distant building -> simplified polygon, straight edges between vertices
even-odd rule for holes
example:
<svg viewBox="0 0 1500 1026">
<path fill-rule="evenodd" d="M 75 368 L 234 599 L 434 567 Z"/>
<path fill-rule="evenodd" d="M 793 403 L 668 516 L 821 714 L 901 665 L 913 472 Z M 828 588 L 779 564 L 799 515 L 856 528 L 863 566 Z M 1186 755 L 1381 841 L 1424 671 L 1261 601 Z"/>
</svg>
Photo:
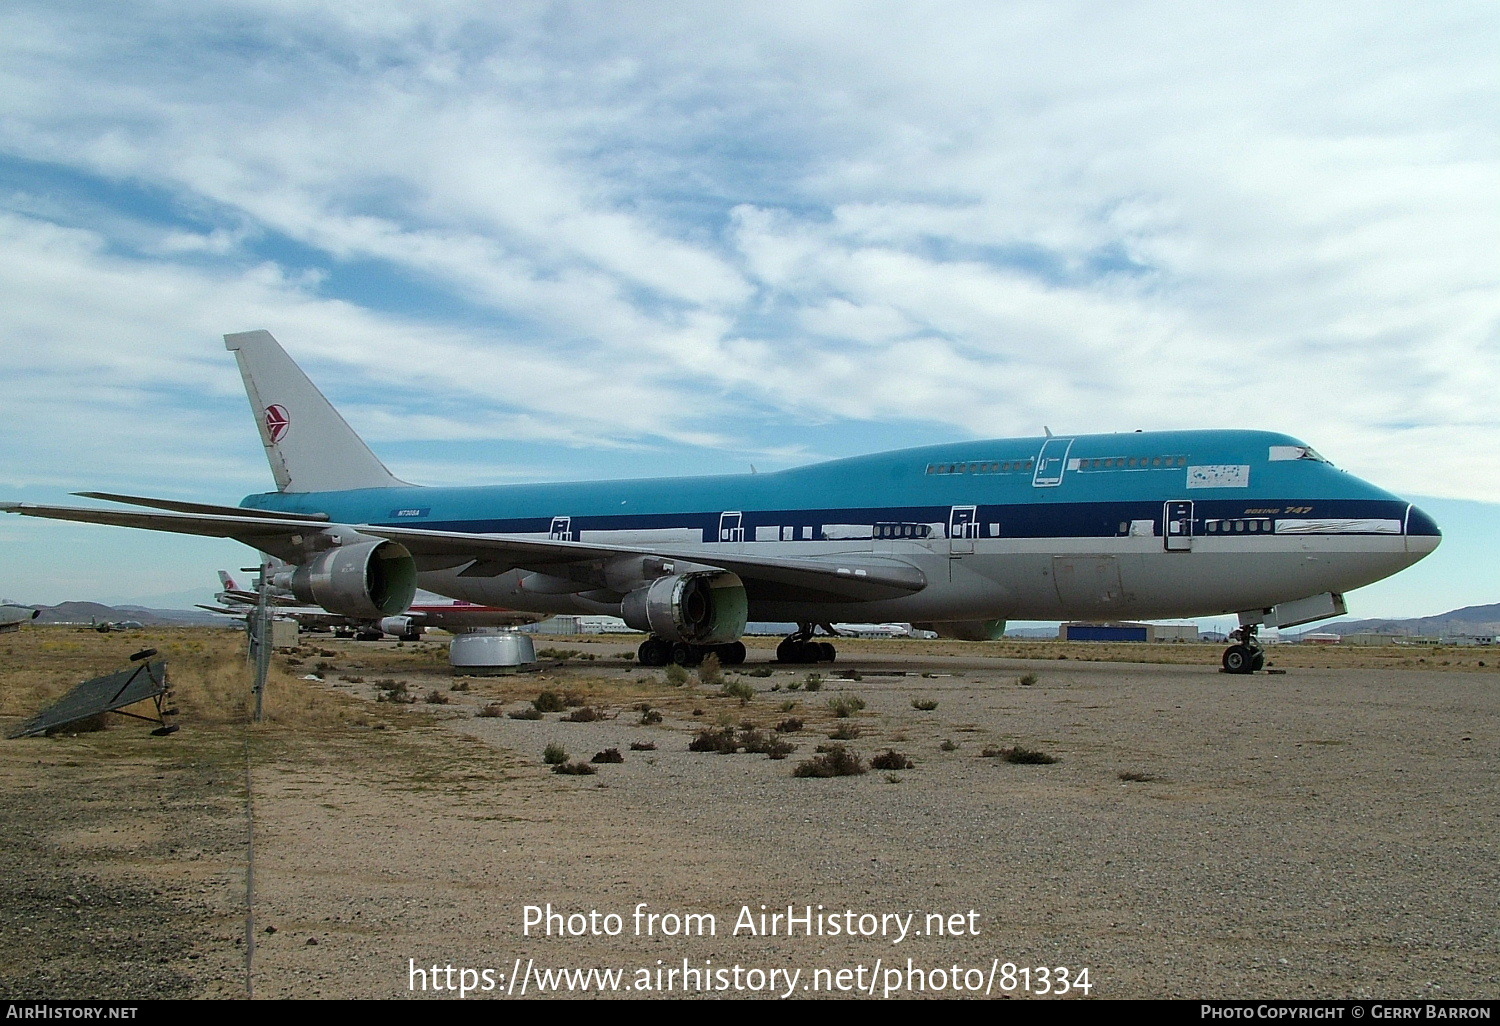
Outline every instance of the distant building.
<svg viewBox="0 0 1500 1026">
<path fill-rule="evenodd" d="M 1200 633 L 1196 624 L 1170 624 L 1166 625 L 1151 625 L 1152 631 L 1152 640 L 1159 642 L 1172 642 L 1195 643 L 1200 640 Z"/>
<path fill-rule="evenodd" d="M 1414 639 L 1404 636 L 1373 632 L 1358 632 L 1349 634 L 1343 635 L 1343 643 L 1351 645 L 1370 646 L 1376 646 L 1393 645 L 1408 642 Z"/>
<path fill-rule="evenodd" d="M 1113 642 L 1149 642 L 1151 638 L 1151 625 L 1132 623 L 1065 623 L 1059 626 L 1059 639 L 1066 641 Z"/>
<path fill-rule="evenodd" d="M 1199 638 L 1198 628 L 1191 624 L 1158 625 L 1124 622 L 1108 623 L 1067 623 L 1060 625 L 1058 638 L 1067 641 L 1119 642 L 1197 642 Z"/>
</svg>

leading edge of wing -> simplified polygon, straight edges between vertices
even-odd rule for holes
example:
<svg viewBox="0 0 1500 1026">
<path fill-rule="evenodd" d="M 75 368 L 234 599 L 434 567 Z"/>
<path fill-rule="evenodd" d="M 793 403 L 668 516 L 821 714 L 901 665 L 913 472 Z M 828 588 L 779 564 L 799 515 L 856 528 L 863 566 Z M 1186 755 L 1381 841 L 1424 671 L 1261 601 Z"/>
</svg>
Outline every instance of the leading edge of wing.
<svg viewBox="0 0 1500 1026">
<path fill-rule="evenodd" d="M 87 491 L 74 493 L 79 496 L 169 511 L 233 517 L 253 516 L 260 519 L 273 519 L 287 521 L 315 521 L 328 522 L 330 518 L 325 513 L 298 514 L 192 502 L 129 495 L 109 492 Z"/>
<path fill-rule="evenodd" d="M 325 521 L 259 515 L 259 513 L 241 515 L 182 512 L 149 512 L 101 508 L 58 506 L 20 502 L 0 502 L 0 511 L 41 518 L 118 526 L 210 537 L 232 538 L 253 545 L 268 538 L 323 531 L 332 526 Z M 221 507 L 225 512 L 236 507 Z"/>
</svg>

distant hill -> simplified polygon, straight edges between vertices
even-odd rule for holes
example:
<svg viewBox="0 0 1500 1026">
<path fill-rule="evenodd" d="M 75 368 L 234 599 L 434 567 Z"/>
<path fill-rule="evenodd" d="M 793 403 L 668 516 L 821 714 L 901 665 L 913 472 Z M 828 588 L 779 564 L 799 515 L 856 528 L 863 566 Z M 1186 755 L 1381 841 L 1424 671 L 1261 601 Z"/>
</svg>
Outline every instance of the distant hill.
<svg viewBox="0 0 1500 1026">
<path fill-rule="evenodd" d="M 36 623 L 68 623 L 115 622 L 133 619 L 145 625 L 184 625 L 195 626 L 228 624 L 227 618 L 200 610 L 156 610 L 133 606 L 110 606 L 95 602 L 71 601 L 52 606 L 33 606 L 40 611 Z"/>
<path fill-rule="evenodd" d="M 1445 613 L 1427 617 L 1406 619 L 1368 619 L 1353 621 L 1340 621 L 1309 625 L 1304 631 L 1344 635 L 1358 633 L 1380 633 L 1404 636 L 1431 636 L 1465 634 L 1500 634 L 1500 603 L 1486 605 L 1465 607 Z"/>
</svg>

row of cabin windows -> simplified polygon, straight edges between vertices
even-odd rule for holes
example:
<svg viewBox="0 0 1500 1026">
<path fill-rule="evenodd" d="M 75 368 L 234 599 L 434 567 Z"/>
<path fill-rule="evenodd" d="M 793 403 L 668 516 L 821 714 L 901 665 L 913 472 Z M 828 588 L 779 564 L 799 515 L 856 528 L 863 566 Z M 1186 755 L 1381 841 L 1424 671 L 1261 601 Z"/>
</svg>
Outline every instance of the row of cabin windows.
<svg viewBox="0 0 1500 1026">
<path fill-rule="evenodd" d="M 1134 457 L 1085 458 L 1078 461 L 1078 469 L 1085 471 L 1128 469 L 1151 469 L 1185 467 L 1188 465 L 1188 457 L 1184 455 L 1147 456 Z"/>
<path fill-rule="evenodd" d="M 874 538 L 879 539 L 908 538 L 929 538 L 932 533 L 932 526 L 928 524 L 876 524 L 874 530 Z"/>
<path fill-rule="evenodd" d="M 956 463 L 928 464 L 926 470 L 928 475 L 1015 473 L 1033 471 L 1036 464 L 1033 459 L 1008 461 L 987 461 Z"/>
<path fill-rule="evenodd" d="M 1268 520 L 1238 520 L 1228 521 L 1210 520 L 1205 523 L 1206 532 L 1215 533 L 1270 532 L 1274 529 L 1272 522 Z"/>
</svg>

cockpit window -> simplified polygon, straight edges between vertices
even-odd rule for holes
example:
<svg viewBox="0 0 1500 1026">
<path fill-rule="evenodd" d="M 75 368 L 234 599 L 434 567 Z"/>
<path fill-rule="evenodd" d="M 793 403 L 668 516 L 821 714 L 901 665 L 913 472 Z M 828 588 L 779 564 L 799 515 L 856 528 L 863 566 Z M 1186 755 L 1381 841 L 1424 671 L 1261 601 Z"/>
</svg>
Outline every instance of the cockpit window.
<svg viewBox="0 0 1500 1026">
<path fill-rule="evenodd" d="M 1269 461 L 1308 460 L 1321 463 L 1330 464 L 1328 460 L 1311 447 L 1304 445 L 1289 445 L 1285 446 L 1270 446 L 1269 451 Z"/>
</svg>

